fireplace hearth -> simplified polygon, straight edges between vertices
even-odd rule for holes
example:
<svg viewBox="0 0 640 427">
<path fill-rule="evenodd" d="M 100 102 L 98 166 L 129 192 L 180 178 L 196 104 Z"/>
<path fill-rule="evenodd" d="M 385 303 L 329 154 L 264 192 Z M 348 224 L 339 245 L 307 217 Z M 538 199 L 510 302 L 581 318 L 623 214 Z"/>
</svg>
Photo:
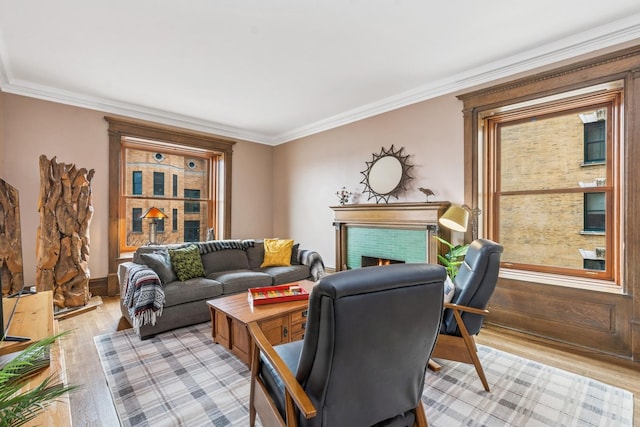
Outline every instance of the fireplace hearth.
<svg viewBox="0 0 640 427">
<path fill-rule="evenodd" d="M 394 264 L 398 264 L 405 263 L 405 261 L 401 260 L 389 259 L 377 257 L 366 256 L 362 255 L 361 258 L 361 266 L 363 267 L 378 266 Z"/>
</svg>

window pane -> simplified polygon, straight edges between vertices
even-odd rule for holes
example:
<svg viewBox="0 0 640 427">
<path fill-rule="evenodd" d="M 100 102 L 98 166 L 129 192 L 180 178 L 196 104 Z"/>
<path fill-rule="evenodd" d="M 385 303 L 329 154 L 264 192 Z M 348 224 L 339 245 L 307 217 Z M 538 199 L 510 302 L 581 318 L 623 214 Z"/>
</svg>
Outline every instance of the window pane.
<svg viewBox="0 0 640 427">
<path fill-rule="evenodd" d="M 606 123 L 603 119 L 598 121 L 586 123 L 584 125 L 584 134 L 585 154 L 584 163 L 604 161 L 606 157 Z"/>
<path fill-rule="evenodd" d="M 172 208 L 172 231 L 177 231 L 178 229 L 178 210 L 174 208 L 173 210 Z"/>
<path fill-rule="evenodd" d="M 167 214 L 168 218 L 157 223 L 157 242 L 161 244 L 185 242 L 185 234 L 192 240 L 204 240 L 204 234 L 209 227 L 210 215 L 208 208 L 210 204 L 208 198 L 211 183 L 210 170 L 210 159 L 178 154 L 174 152 L 161 153 L 157 150 L 151 151 L 129 147 L 125 147 L 125 171 L 123 176 L 126 181 L 124 188 L 129 193 L 124 195 L 125 208 L 123 211 L 127 217 L 123 225 L 126 229 L 122 231 L 124 246 L 130 248 L 146 244 L 149 239 L 149 220 L 139 218 L 139 216 L 153 205 Z M 134 221 L 133 214 L 134 208 L 137 213 L 138 219 Z M 171 189 L 165 192 L 165 185 L 169 185 Z M 185 232 L 185 223 L 189 228 Z M 171 196 L 166 199 L 162 197 Z"/>
<path fill-rule="evenodd" d="M 196 213 L 200 212 L 200 202 L 194 202 L 188 201 L 190 202 L 184 202 L 184 213 Z M 200 190 L 196 189 L 184 189 L 184 195 L 185 199 L 189 198 L 198 199 L 200 198 Z"/>
<path fill-rule="evenodd" d="M 204 240 L 200 238 L 201 222 L 190 220 L 184 220 L 184 242 L 194 242 Z"/>
<path fill-rule="evenodd" d="M 142 180 L 142 195 L 149 197 L 153 195 L 164 195 L 164 180 L 165 174 L 172 177 L 172 197 L 179 197 L 179 185 L 187 188 L 200 190 L 200 194 L 206 197 L 209 193 L 209 163 L 207 158 L 196 158 L 172 153 L 172 154 L 165 153 L 160 161 L 156 157 L 157 152 L 149 151 L 129 147 L 124 150 L 125 154 L 125 177 L 127 181 L 124 188 L 128 191 L 133 190 L 133 171 L 140 172 L 142 177 L 148 179 L 147 183 Z M 133 193 L 124 195 L 132 195 Z M 153 177 L 153 182 L 150 181 Z"/>
<path fill-rule="evenodd" d="M 605 193 L 584 193 L 584 231 L 605 231 L 605 218 L 606 214 Z"/>
<path fill-rule="evenodd" d="M 142 209 L 140 208 L 133 208 L 132 211 L 132 223 L 131 221 L 132 232 L 136 232 L 141 233 L 142 231 L 142 221 L 141 217 L 142 213 Z"/>
<path fill-rule="evenodd" d="M 498 130 L 500 161 L 500 191 L 528 191 L 578 187 L 595 185 L 596 180 L 606 178 L 606 164 L 584 166 L 585 158 L 585 127 L 583 121 L 597 116 L 597 111 L 607 112 L 604 108 L 596 110 L 592 108 L 557 115 L 533 117 L 530 120 L 499 124 Z M 603 142 L 600 148 L 595 146 L 587 149 L 598 151 L 605 149 Z"/>
<path fill-rule="evenodd" d="M 153 194 L 156 196 L 163 196 L 164 194 L 164 173 L 160 172 L 153 172 Z"/>
<path fill-rule="evenodd" d="M 163 244 L 184 242 L 185 233 L 196 240 L 188 241 L 199 241 L 205 239 L 205 233 L 208 227 L 208 205 L 207 201 L 191 202 L 198 204 L 199 213 L 185 213 L 183 209 L 183 201 L 168 200 L 162 201 L 153 198 L 145 199 L 126 199 L 126 211 L 131 213 L 132 217 L 138 220 L 128 219 L 126 234 L 126 244 L 131 247 L 136 247 L 146 244 L 149 239 L 149 226 L 150 220 L 139 218 L 150 206 L 155 206 L 170 217 L 157 222 L 157 242 Z M 188 231 L 184 230 L 185 224 L 190 227 Z"/>
<path fill-rule="evenodd" d="M 557 194 L 536 194 L 503 196 L 500 200 L 499 215 L 499 240 L 505 249 L 502 258 L 503 262 L 582 270 L 586 268 L 583 260 L 595 258 L 596 249 L 606 247 L 606 237 L 604 233 L 590 234 L 583 233 L 584 217 L 584 198 L 586 193 L 559 193 Z"/>
<path fill-rule="evenodd" d="M 178 175 L 174 174 L 172 176 L 172 195 L 173 197 L 177 197 L 178 195 Z"/>
<path fill-rule="evenodd" d="M 132 194 L 137 195 L 142 195 L 142 171 L 133 171 L 132 176 Z"/>
</svg>

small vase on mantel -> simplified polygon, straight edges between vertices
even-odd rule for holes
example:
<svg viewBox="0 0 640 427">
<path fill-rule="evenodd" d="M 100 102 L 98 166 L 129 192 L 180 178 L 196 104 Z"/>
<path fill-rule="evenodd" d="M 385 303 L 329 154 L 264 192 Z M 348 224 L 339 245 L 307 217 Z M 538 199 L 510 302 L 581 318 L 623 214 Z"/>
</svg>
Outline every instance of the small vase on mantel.
<svg viewBox="0 0 640 427">
<path fill-rule="evenodd" d="M 352 194 L 352 193 L 347 190 L 344 186 L 334 194 L 339 198 L 339 201 L 340 205 L 344 205 L 349 202 L 348 201 Z"/>
</svg>

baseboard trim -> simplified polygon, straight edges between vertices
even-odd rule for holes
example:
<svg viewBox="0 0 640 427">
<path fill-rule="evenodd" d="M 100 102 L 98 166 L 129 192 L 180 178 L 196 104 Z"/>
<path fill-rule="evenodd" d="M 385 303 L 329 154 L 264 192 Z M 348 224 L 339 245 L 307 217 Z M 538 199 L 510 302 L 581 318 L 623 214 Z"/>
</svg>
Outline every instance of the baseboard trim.
<svg viewBox="0 0 640 427">
<path fill-rule="evenodd" d="M 108 296 L 107 276 L 100 278 L 93 278 L 89 280 L 89 291 L 91 295 L 98 296 Z"/>
</svg>

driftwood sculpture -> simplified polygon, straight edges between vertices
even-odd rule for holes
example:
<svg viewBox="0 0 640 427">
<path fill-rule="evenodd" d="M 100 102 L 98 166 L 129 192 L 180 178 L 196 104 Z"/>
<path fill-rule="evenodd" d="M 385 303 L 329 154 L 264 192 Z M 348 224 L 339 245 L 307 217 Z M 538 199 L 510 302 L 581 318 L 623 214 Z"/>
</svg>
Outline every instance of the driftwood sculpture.
<svg viewBox="0 0 640 427">
<path fill-rule="evenodd" d="M 37 234 L 37 245 L 36 249 L 37 269 L 36 274 L 37 290 L 53 290 L 54 305 L 59 308 L 81 307 L 87 304 L 91 296 L 89 292 L 89 227 L 93 214 L 91 182 L 95 170 L 78 169 L 72 164 L 58 164 L 55 157 L 49 161 L 46 156 L 40 155 L 40 180 L 41 184 L 38 205 L 40 223 Z"/>
<path fill-rule="evenodd" d="M 20 220 L 19 199 L 18 190 L 0 178 L 0 269 L 2 288 L 2 295 L 8 295 L 20 291 L 23 286 L 23 265 Z"/>
</svg>

